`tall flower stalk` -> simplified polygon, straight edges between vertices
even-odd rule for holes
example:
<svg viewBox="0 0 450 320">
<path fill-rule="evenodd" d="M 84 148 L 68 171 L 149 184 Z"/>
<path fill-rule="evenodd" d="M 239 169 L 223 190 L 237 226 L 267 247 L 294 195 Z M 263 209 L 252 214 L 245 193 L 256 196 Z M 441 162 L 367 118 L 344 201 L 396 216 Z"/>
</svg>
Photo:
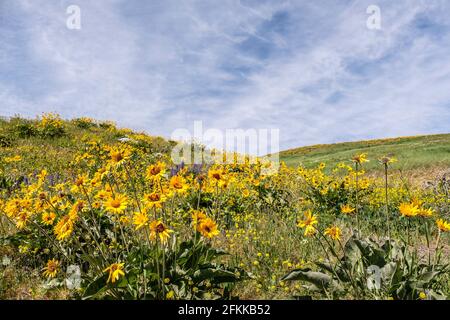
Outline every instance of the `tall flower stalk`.
<svg viewBox="0 0 450 320">
<path fill-rule="evenodd" d="M 359 170 L 362 165 L 362 163 L 367 162 L 369 161 L 366 154 L 362 153 L 363 154 L 355 155 L 352 159 L 353 163 L 354 161 L 355 167 L 355 213 L 358 232 L 359 233 L 360 233 L 359 212 L 359 199 L 358 195 L 359 191 Z"/>
<path fill-rule="evenodd" d="M 387 236 L 390 240 L 391 236 L 390 223 L 389 208 L 388 187 L 388 172 L 389 164 L 393 163 L 397 161 L 395 158 L 389 156 L 385 156 L 379 159 L 379 160 L 382 165 L 383 165 L 384 169 L 384 178 L 385 198 L 385 213 L 387 232 Z"/>
</svg>

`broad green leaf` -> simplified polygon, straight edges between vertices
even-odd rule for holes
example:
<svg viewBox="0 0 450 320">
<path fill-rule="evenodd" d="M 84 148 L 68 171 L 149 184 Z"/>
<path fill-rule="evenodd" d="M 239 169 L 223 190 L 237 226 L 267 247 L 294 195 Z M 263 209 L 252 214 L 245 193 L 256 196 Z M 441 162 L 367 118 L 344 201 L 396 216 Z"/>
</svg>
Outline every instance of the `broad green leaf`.
<svg viewBox="0 0 450 320">
<path fill-rule="evenodd" d="M 312 284 L 321 289 L 324 289 L 328 287 L 332 284 L 332 277 L 326 274 L 319 272 L 311 271 L 308 269 L 295 269 L 281 279 L 283 281 L 290 281 L 299 280 L 308 282 Z"/>
</svg>

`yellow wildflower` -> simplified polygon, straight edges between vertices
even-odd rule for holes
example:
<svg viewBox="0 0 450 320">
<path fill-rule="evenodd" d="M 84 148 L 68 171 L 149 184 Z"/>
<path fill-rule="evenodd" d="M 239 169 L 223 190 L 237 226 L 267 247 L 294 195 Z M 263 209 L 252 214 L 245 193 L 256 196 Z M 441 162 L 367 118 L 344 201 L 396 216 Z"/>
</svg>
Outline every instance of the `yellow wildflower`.
<svg viewBox="0 0 450 320">
<path fill-rule="evenodd" d="M 356 209 L 347 204 L 341 206 L 341 213 L 346 214 L 350 214 L 354 212 L 355 210 Z"/>
<path fill-rule="evenodd" d="M 126 196 L 124 195 L 116 194 L 115 196 L 111 196 L 104 204 L 105 208 L 108 212 L 113 213 L 121 214 L 127 208 L 128 200 Z"/>
<path fill-rule="evenodd" d="M 166 171 L 166 167 L 164 163 L 159 161 L 155 164 L 153 164 L 148 167 L 146 173 L 146 177 L 150 180 L 157 180 L 159 179 L 164 175 Z"/>
<path fill-rule="evenodd" d="M 419 208 L 415 205 L 411 203 L 402 203 L 399 207 L 400 214 L 405 217 L 412 217 L 417 216 L 418 212 L 419 212 Z"/>
<path fill-rule="evenodd" d="M 53 278 L 56 277 L 57 273 L 58 273 L 59 261 L 55 259 L 50 259 L 52 260 L 48 260 L 47 265 L 43 270 L 43 275 L 49 278 Z"/>
<path fill-rule="evenodd" d="M 331 239 L 336 240 L 340 240 L 341 236 L 341 231 L 339 227 L 335 226 L 336 227 L 330 227 L 326 229 L 325 228 L 324 234 L 329 236 Z"/>
<path fill-rule="evenodd" d="M 197 229 L 202 235 L 203 236 L 211 239 L 212 238 L 220 233 L 218 229 L 217 228 L 217 224 L 210 218 L 207 218 L 200 220 L 199 225 L 198 223 Z"/>
<path fill-rule="evenodd" d="M 105 272 L 109 272 L 109 277 L 108 275 L 107 283 L 112 282 L 110 283 L 115 283 L 120 277 L 125 275 L 125 273 L 123 270 L 124 263 L 114 263 L 102 271 Z"/>
<path fill-rule="evenodd" d="M 133 223 L 136 227 L 135 226 L 135 230 L 137 230 L 145 226 L 149 220 L 147 215 L 146 213 L 136 212 L 134 215 L 133 219 Z"/>
<path fill-rule="evenodd" d="M 353 162 L 360 164 L 367 162 L 369 162 L 368 158 L 367 160 L 367 155 L 366 153 L 362 153 L 360 154 L 354 155 L 352 159 Z"/>
<path fill-rule="evenodd" d="M 150 223 L 150 239 L 152 240 L 156 240 L 158 235 L 160 242 L 165 243 L 168 238 L 170 237 L 170 233 L 174 232 L 173 231 L 166 227 L 164 223 L 161 221 L 155 220 Z"/>
<path fill-rule="evenodd" d="M 445 232 L 446 232 L 450 231 L 450 224 L 449 222 L 442 219 L 437 219 L 439 220 L 436 220 L 437 227 L 438 227 L 440 231 Z"/>
</svg>

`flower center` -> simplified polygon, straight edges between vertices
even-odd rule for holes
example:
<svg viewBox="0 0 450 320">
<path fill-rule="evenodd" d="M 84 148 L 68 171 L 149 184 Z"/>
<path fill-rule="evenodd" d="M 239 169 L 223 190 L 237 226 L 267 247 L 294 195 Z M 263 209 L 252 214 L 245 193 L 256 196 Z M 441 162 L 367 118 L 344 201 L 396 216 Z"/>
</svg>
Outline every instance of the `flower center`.
<svg viewBox="0 0 450 320">
<path fill-rule="evenodd" d="M 165 231 L 165 226 L 161 223 L 156 226 L 156 231 L 157 233 L 161 233 Z"/>
<path fill-rule="evenodd" d="M 119 152 L 115 153 L 112 154 L 112 159 L 116 162 L 118 162 L 122 160 L 123 160 L 123 155 Z"/>
<path fill-rule="evenodd" d="M 155 202 L 160 200 L 160 198 L 159 194 L 151 194 L 149 198 L 150 198 L 151 201 Z"/>
<path fill-rule="evenodd" d="M 173 184 L 174 188 L 179 189 L 183 188 L 182 187 L 182 184 L 178 181 L 177 181 Z"/>
<path fill-rule="evenodd" d="M 121 204 L 121 202 L 119 200 L 115 199 L 114 198 L 111 202 L 111 206 L 114 208 L 119 208 Z"/>
<path fill-rule="evenodd" d="M 157 167 L 153 167 L 150 171 L 152 175 L 156 175 L 160 173 L 161 172 L 161 168 Z"/>
</svg>

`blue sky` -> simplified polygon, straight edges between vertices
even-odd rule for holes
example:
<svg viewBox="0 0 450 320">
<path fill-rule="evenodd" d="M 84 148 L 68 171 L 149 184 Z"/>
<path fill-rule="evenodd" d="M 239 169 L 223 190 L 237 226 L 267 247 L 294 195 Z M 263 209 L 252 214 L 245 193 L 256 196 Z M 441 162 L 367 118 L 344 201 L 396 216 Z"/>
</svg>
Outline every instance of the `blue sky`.
<svg viewBox="0 0 450 320">
<path fill-rule="evenodd" d="M 119 125 L 169 137 L 176 128 L 192 128 L 194 120 L 202 120 L 206 128 L 279 128 L 281 149 L 311 144 L 421 134 L 450 132 L 450 2 L 445 0 L 350 1 L 250 0 L 192 1 L 168 0 L 152 1 L 122 0 L 96 1 L 0 0 L 0 115 L 7 116 L 18 114 L 32 118 L 43 112 L 54 111 L 67 118 L 85 116 L 116 121 Z M 81 30 L 66 29 L 66 7 L 73 3 L 81 8 Z M 381 30 L 371 30 L 366 27 L 367 7 L 373 4 L 381 8 Z"/>
</svg>

